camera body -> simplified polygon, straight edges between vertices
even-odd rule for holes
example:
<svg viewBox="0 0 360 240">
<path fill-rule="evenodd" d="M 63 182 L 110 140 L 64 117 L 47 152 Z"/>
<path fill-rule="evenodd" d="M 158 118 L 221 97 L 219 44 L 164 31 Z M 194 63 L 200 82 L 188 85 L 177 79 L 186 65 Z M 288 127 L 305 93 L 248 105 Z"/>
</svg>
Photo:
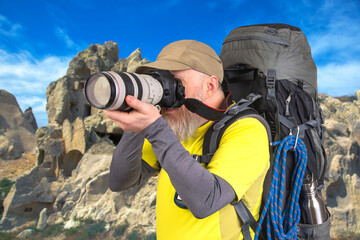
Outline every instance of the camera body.
<svg viewBox="0 0 360 240">
<path fill-rule="evenodd" d="M 155 69 L 143 74 L 130 73 L 126 72 L 117 73 L 110 71 L 106 71 L 94 74 L 89 77 L 85 83 L 84 92 L 85 97 L 89 104 L 96 108 L 101 109 L 127 111 L 132 109 L 126 104 L 125 97 L 130 94 L 141 101 L 154 105 L 158 105 L 165 108 L 177 108 L 184 104 L 185 96 L 185 90 L 180 80 L 176 78 L 168 71 Z"/>
</svg>

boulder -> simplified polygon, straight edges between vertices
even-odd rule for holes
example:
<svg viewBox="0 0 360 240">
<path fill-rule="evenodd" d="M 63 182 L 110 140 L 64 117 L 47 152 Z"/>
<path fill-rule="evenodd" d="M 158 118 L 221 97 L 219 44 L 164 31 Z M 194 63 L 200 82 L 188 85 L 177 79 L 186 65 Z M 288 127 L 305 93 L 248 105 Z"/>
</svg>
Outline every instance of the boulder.
<svg viewBox="0 0 360 240">
<path fill-rule="evenodd" d="M 27 239 L 32 238 L 30 237 L 36 233 L 37 232 L 33 229 L 26 229 L 24 230 L 20 233 L 17 235 L 18 240 L 19 239 Z"/>
<path fill-rule="evenodd" d="M 47 214 L 47 208 L 45 208 L 40 212 L 39 217 L 36 228 L 37 231 L 43 231 L 45 228 L 47 224 L 48 215 Z"/>
<path fill-rule="evenodd" d="M 72 219 L 71 219 L 65 223 L 64 228 L 65 229 L 75 228 L 79 227 L 81 223 L 79 222 L 81 221 L 76 221 Z"/>
</svg>

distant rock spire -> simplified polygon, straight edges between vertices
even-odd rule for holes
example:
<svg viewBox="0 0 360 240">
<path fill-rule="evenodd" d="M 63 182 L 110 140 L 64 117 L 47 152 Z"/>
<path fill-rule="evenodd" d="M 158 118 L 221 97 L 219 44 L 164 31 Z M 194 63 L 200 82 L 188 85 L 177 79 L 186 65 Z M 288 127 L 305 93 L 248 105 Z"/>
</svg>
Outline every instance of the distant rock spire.
<svg viewBox="0 0 360 240">
<path fill-rule="evenodd" d="M 36 120 L 36 119 L 32 111 L 32 108 L 30 107 L 26 109 L 24 113 L 24 116 L 27 121 L 30 125 L 31 126 L 33 127 L 35 133 L 38 128 L 38 126 Z"/>
</svg>

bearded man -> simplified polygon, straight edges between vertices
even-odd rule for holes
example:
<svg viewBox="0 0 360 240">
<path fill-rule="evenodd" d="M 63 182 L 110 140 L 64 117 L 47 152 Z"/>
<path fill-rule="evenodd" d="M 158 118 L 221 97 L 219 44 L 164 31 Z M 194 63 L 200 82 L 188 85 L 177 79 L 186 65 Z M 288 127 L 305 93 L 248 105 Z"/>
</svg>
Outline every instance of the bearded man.
<svg viewBox="0 0 360 240">
<path fill-rule="evenodd" d="M 262 123 L 256 119 L 249 117 L 238 120 L 229 127 L 223 135 L 218 149 L 207 166 L 202 165 L 194 159 L 192 155 L 201 155 L 204 136 L 212 122 L 189 111 L 184 105 L 179 108 L 171 109 L 162 109 L 160 114 L 155 106 L 142 102 L 131 96 L 126 96 L 126 102 L 133 110 L 129 112 L 111 111 L 104 111 L 108 118 L 120 126 L 124 131 L 122 138 L 115 150 L 110 170 L 109 186 L 112 191 L 123 191 L 146 181 L 149 177 L 158 175 L 156 210 L 156 227 L 157 239 L 244 239 L 241 230 L 241 223 L 231 203 L 242 199 L 256 219 L 258 219 L 262 193 L 262 187 L 265 175 L 269 167 L 269 158 L 268 139 L 266 130 Z M 217 109 L 226 108 L 226 97 L 220 85 L 223 79 L 223 69 L 221 61 L 213 49 L 206 44 L 193 40 L 180 40 L 172 43 L 164 47 L 155 62 L 143 65 L 136 69 L 136 73 L 145 73 L 152 69 L 167 70 L 182 82 L 185 89 L 185 97 L 198 99 L 209 107 Z"/>
</svg>

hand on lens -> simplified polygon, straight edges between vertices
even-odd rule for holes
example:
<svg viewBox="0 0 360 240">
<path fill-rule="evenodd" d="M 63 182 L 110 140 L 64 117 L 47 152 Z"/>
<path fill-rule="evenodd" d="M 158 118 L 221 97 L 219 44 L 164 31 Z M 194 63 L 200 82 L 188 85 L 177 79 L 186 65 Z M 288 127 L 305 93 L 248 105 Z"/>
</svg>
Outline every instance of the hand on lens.
<svg viewBox="0 0 360 240">
<path fill-rule="evenodd" d="M 133 110 L 129 112 L 123 112 L 115 110 L 116 111 L 105 110 L 103 111 L 107 117 L 119 126 L 125 131 L 130 132 L 135 132 L 140 133 L 148 126 L 160 117 L 160 113 L 156 107 L 150 104 L 142 102 L 134 97 L 130 95 L 126 97 L 126 102 Z"/>
</svg>

